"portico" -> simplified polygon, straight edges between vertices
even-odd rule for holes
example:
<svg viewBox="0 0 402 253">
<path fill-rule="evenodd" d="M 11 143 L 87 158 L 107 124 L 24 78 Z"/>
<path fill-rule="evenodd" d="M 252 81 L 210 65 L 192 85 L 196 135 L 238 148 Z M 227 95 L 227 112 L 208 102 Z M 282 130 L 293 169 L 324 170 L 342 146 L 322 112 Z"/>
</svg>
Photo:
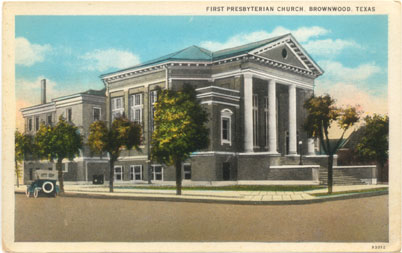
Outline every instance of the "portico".
<svg viewBox="0 0 402 253">
<path fill-rule="evenodd" d="M 288 150 L 287 155 L 297 155 L 297 124 L 302 123 L 297 121 L 297 85 L 293 83 L 287 83 L 282 81 L 278 82 L 278 80 L 274 78 L 268 78 L 258 74 L 248 73 L 243 73 L 244 83 L 244 151 L 247 153 L 253 153 L 255 146 L 253 142 L 255 118 L 253 120 L 253 88 L 254 80 L 258 78 L 262 80 L 266 83 L 268 91 L 266 95 L 268 102 L 268 118 L 265 125 L 267 134 L 268 132 L 267 143 L 268 153 L 274 155 L 278 155 L 278 126 L 277 122 L 278 118 L 277 105 L 277 85 L 279 84 L 287 86 L 288 99 L 287 108 L 288 119 L 287 121 L 288 143 Z M 304 89 L 310 90 L 309 89 L 304 87 Z"/>
</svg>

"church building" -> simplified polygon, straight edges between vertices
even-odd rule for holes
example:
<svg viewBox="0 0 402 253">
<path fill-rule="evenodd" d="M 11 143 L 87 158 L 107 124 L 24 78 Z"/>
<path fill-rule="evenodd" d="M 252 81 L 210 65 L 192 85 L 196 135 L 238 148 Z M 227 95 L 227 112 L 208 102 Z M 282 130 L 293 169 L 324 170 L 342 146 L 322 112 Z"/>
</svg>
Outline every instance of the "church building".
<svg viewBox="0 0 402 253">
<path fill-rule="evenodd" d="M 133 67 L 102 75 L 106 90 L 106 121 L 111 122 L 114 118 L 124 114 L 131 120 L 138 122 L 143 126 L 143 143 L 140 151 L 125 150 L 115 165 L 115 176 L 116 184 L 120 181 L 145 182 L 149 179 L 154 182 L 175 180 L 175 169 L 150 160 L 149 145 L 153 129 L 153 105 L 158 99 L 157 89 L 168 89 L 179 90 L 186 84 L 193 86 L 197 93 L 197 98 L 208 113 L 209 147 L 192 154 L 191 158 L 183 163 L 183 179 L 194 181 L 253 181 L 257 180 L 296 181 L 300 180 L 314 182 L 318 181 L 318 167 L 326 165 L 326 157 L 314 155 L 314 143 L 302 128 L 307 114 L 302 105 L 313 93 L 315 79 L 324 73 L 291 34 L 284 35 L 236 47 L 213 52 L 197 46 L 192 46 Z M 299 166 L 300 153 L 302 153 L 305 165 Z"/>
</svg>

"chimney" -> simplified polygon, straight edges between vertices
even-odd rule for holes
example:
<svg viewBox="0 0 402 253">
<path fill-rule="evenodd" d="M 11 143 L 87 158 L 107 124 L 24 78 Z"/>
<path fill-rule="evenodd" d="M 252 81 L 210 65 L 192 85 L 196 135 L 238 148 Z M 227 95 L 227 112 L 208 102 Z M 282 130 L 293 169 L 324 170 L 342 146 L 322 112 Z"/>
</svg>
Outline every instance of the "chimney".
<svg viewBox="0 0 402 253">
<path fill-rule="evenodd" d="M 42 79 L 44 80 L 41 80 L 41 104 L 46 104 L 46 79 Z"/>
</svg>

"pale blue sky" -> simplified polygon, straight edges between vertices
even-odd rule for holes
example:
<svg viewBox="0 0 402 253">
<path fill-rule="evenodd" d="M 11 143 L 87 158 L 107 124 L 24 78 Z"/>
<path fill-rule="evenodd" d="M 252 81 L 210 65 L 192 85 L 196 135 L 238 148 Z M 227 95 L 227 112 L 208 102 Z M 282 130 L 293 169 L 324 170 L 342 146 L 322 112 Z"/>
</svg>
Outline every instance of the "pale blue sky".
<svg viewBox="0 0 402 253">
<path fill-rule="evenodd" d="M 365 111 L 384 113 L 386 100 L 387 86 L 388 20 L 386 16 L 367 15 L 363 16 L 260 16 L 17 16 L 15 21 L 16 53 L 16 93 L 19 106 L 36 104 L 40 102 L 39 81 L 43 77 L 49 80 L 49 97 L 59 96 L 91 88 L 98 89 L 103 87 L 99 75 L 137 64 L 193 45 L 198 45 L 213 51 L 225 47 L 229 47 L 291 32 L 326 73 L 316 81 L 316 89 L 317 93 L 328 92 L 337 98 L 340 103 L 350 103 L 342 93 L 348 90 L 358 96 Z"/>
</svg>

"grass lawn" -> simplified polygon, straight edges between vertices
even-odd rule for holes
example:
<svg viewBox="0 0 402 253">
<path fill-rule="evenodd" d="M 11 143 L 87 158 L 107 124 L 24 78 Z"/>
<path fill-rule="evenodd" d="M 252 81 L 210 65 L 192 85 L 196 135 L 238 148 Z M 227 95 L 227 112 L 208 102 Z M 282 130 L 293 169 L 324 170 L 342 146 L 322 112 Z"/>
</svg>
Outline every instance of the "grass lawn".
<svg viewBox="0 0 402 253">
<path fill-rule="evenodd" d="M 339 195 L 347 194 L 362 193 L 371 192 L 384 191 L 388 191 L 388 187 L 380 187 L 382 188 L 377 188 L 361 190 L 346 191 L 334 192 L 331 194 L 326 193 L 328 192 L 323 193 L 319 193 L 309 194 L 318 197 L 328 196 Z"/>
<path fill-rule="evenodd" d="M 230 186 L 202 186 L 182 187 L 182 190 L 204 190 L 208 191 L 208 190 L 231 191 L 304 191 L 320 189 L 326 188 L 326 187 L 315 185 L 290 185 L 286 186 L 282 185 L 234 185 Z M 140 189 L 161 190 L 174 190 L 177 188 L 174 186 L 157 186 L 154 185 L 150 186 L 116 186 L 113 188 L 120 189 Z"/>
</svg>

